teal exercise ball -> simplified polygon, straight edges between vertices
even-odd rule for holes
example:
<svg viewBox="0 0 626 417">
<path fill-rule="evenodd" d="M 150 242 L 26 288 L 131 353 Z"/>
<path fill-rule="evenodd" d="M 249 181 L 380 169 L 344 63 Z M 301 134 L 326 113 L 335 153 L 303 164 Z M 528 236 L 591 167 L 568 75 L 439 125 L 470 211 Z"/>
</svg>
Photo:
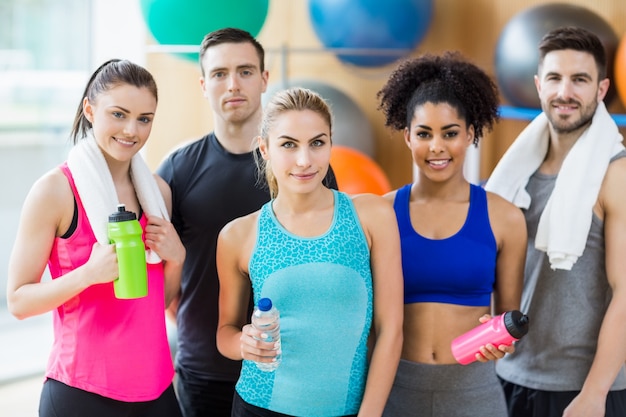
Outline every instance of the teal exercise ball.
<svg viewBox="0 0 626 417">
<path fill-rule="evenodd" d="M 147 25 L 153 37 L 159 44 L 166 45 L 199 45 L 206 34 L 212 31 L 227 27 L 234 27 L 250 32 L 253 36 L 257 36 L 264 24 L 268 13 L 269 0 L 248 0 L 226 1 L 192 0 L 141 0 L 141 11 Z M 189 59 L 198 60 L 198 53 L 184 53 L 175 55 Z"/>
<path fill-rule="evenodd" d="M 433 13 L 433 0 L 309 0 L 309 12 L 315 33 L 325 47 L 347 49 L 351 50 L 346 52 L 338 51 L 336 55 L 342 62 L 365 67 L 377 67 L 391 63 L 410 54 L 422 40 L 428 31 Z"/>
<path fill-rule="evenodd" d="M 342 145 L 356 150 L 374 159 L 375 149 L 375 138 L 372 126 L 368 118 L 358 105 L 346 93 L 335 87 L 318 80 L 304 79 L 291 79 L 286 83 L 277 83 L 269 85 L 262 97 L 262 102 L 264 106 L 268 103 L 272 96 L 279 91 L 291 87 L 301 87 L 309 89 L 319 94 L 329 105 L 333 114 L 332 139 L 334 145 Z"/>
<path fill-rule="evenodd" d="M 539 59 L 538 45 L 545 34 L 554 29 L 564 26 L 576 26 L 584 28 L 596 34 L 604 46 L 607 58 L 607 71 L 609 79 L 612 79 L 613 69 L 613 61 L 619 40 L 612 28 L 602 17 L 585 7 L 562 3 L 550 3 L 529 8 L 515 15 L 505 26 L 501 33 L 497 42 L 495 54 L 495 68 L 497 80 L 501 93 L 511 105 L 519 107 L 534 108 L 540 108 L 540 102 L 534 82 L 534 76 L 537 72 Z M 610 87 L 605 102 L 609 103 L 615 95 L 614 87 Z"/>
</svg>

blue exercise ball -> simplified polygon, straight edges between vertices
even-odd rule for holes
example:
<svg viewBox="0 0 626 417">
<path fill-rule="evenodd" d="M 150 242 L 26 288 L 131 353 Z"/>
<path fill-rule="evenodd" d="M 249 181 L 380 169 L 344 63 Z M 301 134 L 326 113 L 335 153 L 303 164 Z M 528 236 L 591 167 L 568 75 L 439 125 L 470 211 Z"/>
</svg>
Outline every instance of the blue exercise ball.
<svg viewBox="0 0 626 417">
<path fill-rule="evenodd" d="M 564 26 L 576 26 L 584 28 L 596 34 L 600 39 L 605 49 L 608 62 L 607 69 L 608 76 L 612 79 L 613 69 L 613 60 L 619 40 L 610 25 L 600 16 L 594 12 L 584 7 L 561 3 L 552 3 L 529 8 L 514 16 L 505 26 L 499 37 L 496 47 L 495 56 L 495 68 L 497 80 L 501 93 L 511 105 L 519 107 L 540 108 L 540 102 L 534 82 L 534 76 L 537 72 L 539 57 L 538 46 L 543 36 L 551 30 Z M 605 99 L 608 104 L 616 94 L 612 86 Z"/>
<path fill-rule="evenodd" d="M 234 27 L 248 31 L 255 37 L 264 25 L 268 12 L 269 0 L 208 1 L 204 0 L 140 0 L 142 14 L 151 33 L 157 42 L 164 45 L 198 45 L 198 49 L 204 35 L 212 31 L 227 27 Z M 198 53 L 186 53 L 177 55 L 189 59 L 198 60 Z"/>
<path fill-rule="evenodd" d="M 374 159 L 375 149 L 375 142 L 373 130 L 369 119 L 357 104 L 344 92 L 332 86 L 320 81 L 309 79 L 293 79 L 283 83 L 275 83 L 270 85 L 262 97 L 262 102 L 265 106 L 275 93 L 290 87 L 303 87 L 316 92 L 329 104 L 334 117 L 332 131 L 333 144 L 345 146 L 356 150 Z"/>
<path fill-rule="evenodd" d="M 352 51 L 338 52 L 337 56 L 341 61 L 358 66 L 371 67 L 383 66 L 410 54 L 426 35 L 433 13 L 433 0 L 309 0 L 309 11 L 315 33 L 326 48 L 334 48 L 363 50 L 362 54 Z M 373 48 L 380 51 L 371 51 Z"/>
</svg>

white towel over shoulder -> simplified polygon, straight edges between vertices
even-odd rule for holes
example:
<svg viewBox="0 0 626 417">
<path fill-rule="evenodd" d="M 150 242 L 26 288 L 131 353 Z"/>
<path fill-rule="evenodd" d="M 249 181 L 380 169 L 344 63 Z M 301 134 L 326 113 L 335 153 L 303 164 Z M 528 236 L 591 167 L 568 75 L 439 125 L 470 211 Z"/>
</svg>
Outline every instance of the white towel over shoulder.
<svg viewBox="0 0 626 417">
<path fill-rule="evenodd" d="M 590 126 L 575 143 L 563 162 L 552 193 L 540 218 L 535 243 L 537 249 L 547 252 L 552 269 L 570 270 L 584 250 L 592 219 L 592 211 L 611 158 L 625 148 L 622 144 L 623 139 L 614 121 L 602 101 L 598 106 Z M 543 161 L 548 149 L 549 134 L 547 117 L 542 112 L 521 133 L 505 153 L 494 170 L 485 187 L 489 191 L 496 193 L 522 208 L 529 208 L 531 199 L 525 189 L 530 177 L 539 167 Z"/>
<path fill-rule="evenodd" d="M 91 132 L 81 140 L 70 150 L 67 162 L 88 218 L 98 242 L 102 244 L 109 244 L 107 230 L 108 216 L 116 211 L 119 202 L 113 180 L 104 157 Z M 139 202 L 142 208 L 148 215 L 160 217 L 169 221 L 169 216 L 162 196 L 152 173 L 139 153 L 131 159 L 131 176 Z M 148 263 L 157 263 L 161 260 L 155 252 L 147 250 L 147 259 Z"/>
</svg>

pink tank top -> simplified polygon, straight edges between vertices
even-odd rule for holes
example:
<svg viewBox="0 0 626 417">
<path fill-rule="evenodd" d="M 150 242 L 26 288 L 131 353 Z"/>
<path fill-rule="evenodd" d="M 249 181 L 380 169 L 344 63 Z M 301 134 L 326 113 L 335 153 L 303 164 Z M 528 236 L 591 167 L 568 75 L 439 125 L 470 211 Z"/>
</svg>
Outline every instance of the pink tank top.
<svg viewBox="0 0 626 417">
<path fill-rule="evenodd" d="M 148 264 L 148 297 L 132 300 L 115 299 L 112 283 L 93 285 L 60 306 L 53 312 L 54 342 L 45 375 L 64 384 L 120 401 L 131 402 L 149 401 L 158 398 L 172 382 L 174 371 L 166 332 L 164 309 L 164 279 L 163 264 Z M 78 215 L 77 228 L 68 239 L 55 238 L 48 264 L 52 279 L 57 279 L 87 262 L 96 239 L 83 207 L 67 164 L 63 164 L 60 168 L 67 177 L 76 199 Z M 145 228 L 146 217 L 142 216 L 139 223 Z"/>
</svg>

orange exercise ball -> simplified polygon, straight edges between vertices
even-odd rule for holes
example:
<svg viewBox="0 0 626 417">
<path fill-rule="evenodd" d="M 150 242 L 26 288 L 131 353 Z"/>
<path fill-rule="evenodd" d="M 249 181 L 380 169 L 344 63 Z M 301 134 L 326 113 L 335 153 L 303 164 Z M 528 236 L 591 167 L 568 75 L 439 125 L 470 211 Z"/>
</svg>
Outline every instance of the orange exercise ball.
<svg viewBox="0 0 626 417">
<path fill-rule="evenodd" d="M 614 74 L 615 86 L 619 97 L 623 105 L 626 106 L 626 33 L 622 38 L 618 45 L 615 56 L 614 61 Z"/>
<path fill-rule="evenodd" d="M 352 148 L 338 145 L 333 145 L 331 152 L 331 158 L 330 163 L 335 174 L 339 190 L 349 194 L 370 193 L 382 195 L 390 191 L 391 187 L 388 179 L 381 167 L 373 160 L 363 153 Z"/>
</svg>

